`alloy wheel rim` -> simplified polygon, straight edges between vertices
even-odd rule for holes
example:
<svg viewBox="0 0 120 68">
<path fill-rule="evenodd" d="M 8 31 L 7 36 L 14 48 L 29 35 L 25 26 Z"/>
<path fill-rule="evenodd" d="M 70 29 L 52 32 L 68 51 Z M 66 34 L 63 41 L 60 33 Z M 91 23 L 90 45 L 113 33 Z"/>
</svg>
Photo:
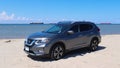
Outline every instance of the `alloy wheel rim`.
<svg viewBox="0 0 120 68">
<path fill-rule="evenodd" d="M 62 57 L 63 55 L 63 48 L 60 46 L 59 46 L 55 48 L 53 54 L 55 59 L 58 59 Z"/>
<path fill-rule="evenodd" d="M 98 45 L 97 40 L 94 40 L 92 43 L 92 50 L 98 49 L 97 48 L 97 43 Z"/>
</svg>

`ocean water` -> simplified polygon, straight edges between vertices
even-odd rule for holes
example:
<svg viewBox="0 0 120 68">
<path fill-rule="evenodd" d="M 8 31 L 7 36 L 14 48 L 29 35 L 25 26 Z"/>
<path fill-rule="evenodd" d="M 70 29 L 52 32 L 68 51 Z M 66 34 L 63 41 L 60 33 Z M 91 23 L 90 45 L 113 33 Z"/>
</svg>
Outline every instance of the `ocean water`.
<svg viewBox="0 0 120 68">
<path fill-rule="evenodd" d="M 40 24 L 0 24 L 0 38 L 25 38 L 29 35 L 36 32 L 40 32 L 54 25 Z"/>
<path fill-rule="evenodd" d="M 49 28 L 50 27 L 54 25 L 46 24 L 0 24 L 0 38 L 25 38 L 29 35 L 36 32 L 40 32 L 44 30 Z M 120 24 L 111 24 L 107 25 L 103 24 L 98 24 L 100 25 L 96 25 L 100 28 L 100 31 L 102 35 L 115 34 L 120 34 Z"/>
<path fill-rule="evenodd" d="M 101 34 L 104 35 L 119 34 L 120 34 L 120 24 L 101 24 L 97 25 L 100 29 Z"/>
</svg>

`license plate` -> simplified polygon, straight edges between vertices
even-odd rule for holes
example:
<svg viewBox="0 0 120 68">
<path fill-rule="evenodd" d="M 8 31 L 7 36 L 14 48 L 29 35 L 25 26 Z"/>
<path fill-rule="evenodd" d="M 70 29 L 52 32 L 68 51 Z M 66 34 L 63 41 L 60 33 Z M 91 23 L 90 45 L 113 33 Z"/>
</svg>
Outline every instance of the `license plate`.
<svg viewBox="0 0 120 68">
<path fill-rule="evenodd" d="M 28 51 L 29 51 L 29 47 L 25 47 L 25 50 Z"/>
</svg>

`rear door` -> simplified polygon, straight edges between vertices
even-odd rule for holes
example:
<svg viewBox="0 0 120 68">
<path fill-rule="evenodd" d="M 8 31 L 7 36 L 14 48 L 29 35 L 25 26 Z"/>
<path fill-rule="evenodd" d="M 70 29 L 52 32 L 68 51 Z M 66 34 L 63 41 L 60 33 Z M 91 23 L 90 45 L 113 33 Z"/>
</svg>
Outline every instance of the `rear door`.
<svg viewBox="0 0 120 68">
<path fill-rule="evenodd" d="M 90 41 L 90 37 L 92 34 L 92 30 L 93 26 L 90 24 L 80 24 L 79 28 L 80 30 L 79 41 L 80 39 L 80 45 L 78 46 L 83 47 L 84 47 L 88 46 Z"/>
</svg>

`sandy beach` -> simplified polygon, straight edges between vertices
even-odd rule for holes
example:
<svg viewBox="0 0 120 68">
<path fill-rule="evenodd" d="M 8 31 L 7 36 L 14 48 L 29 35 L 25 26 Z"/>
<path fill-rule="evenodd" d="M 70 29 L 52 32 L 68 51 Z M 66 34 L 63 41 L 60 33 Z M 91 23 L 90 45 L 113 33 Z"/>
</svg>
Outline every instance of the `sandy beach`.
<svg viewBox="0 0 120 68">
<path fill-rule="evenodd" d="M 27 56 L 27 54 L 23 51 L 24 43 L 24 39 L 0 39 L 0 68 L 120 68 L 120 52 L 119 54 L 120 50 L 120 35 L 105 35 L 103 36 L 102 37 L 102 41 L 99 45 L 99 48 L 94 52 L 90 52 L 85 49 L 76 50 L 68 53 L 64 58 L 57 61 L 53 61 L 47 58 L 31 57 Z"/>
</svg>

